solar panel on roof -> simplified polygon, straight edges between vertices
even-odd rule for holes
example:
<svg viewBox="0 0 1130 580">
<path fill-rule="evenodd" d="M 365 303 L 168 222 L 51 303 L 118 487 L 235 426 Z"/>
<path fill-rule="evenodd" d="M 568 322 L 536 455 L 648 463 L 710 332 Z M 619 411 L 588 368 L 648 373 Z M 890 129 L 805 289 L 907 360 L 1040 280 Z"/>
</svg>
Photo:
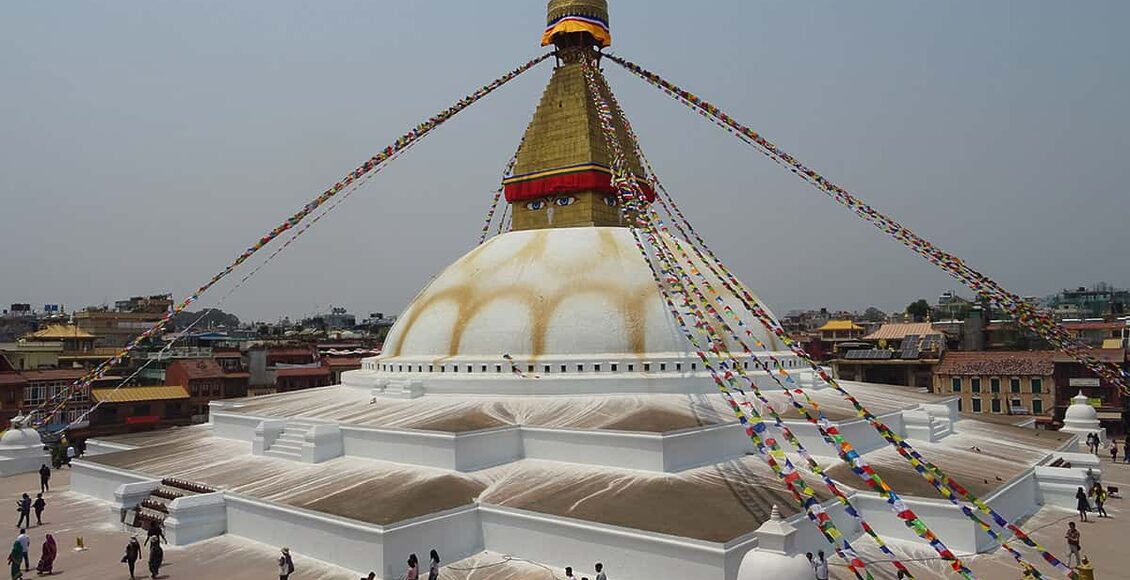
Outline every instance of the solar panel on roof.
<svg viewBox="0 0 1130 580">
<path fill-rule="evenodd" d="M 920 346 L 922 337 L 918 335 L 908 335 L 902 340 L 901 347 L 900 358 L 905 359 L 915 359 L 919 358 L 920 352 Z"/>
</svg>

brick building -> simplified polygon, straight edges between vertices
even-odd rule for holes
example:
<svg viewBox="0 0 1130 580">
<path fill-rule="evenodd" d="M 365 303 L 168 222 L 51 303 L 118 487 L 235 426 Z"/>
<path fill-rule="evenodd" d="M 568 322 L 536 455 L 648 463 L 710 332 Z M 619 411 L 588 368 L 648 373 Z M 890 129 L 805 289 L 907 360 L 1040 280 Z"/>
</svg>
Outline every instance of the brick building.
<svg viewBox="0 0 1130 580">
<path fill-rule="evenodd" d="M 184 359 L 173 361 L 165 371 L 165 385 L 170 386 L 182 386 L 189 393 L 189 406 L 194 422 L 203 422 L 207 420 L 208 404 L 212 400 L 243 397 L 247 396 L 249 373 L 242 371 L 227 372 L 213 359 Z"/>
<path fill-rule="evenodd" d="M 82 436 L 95 436 L 152 430 L 157 428 L 188 425 L 191 421 L 190 397 L 184 386 L 174 385 L 165 386 L 132 386 L 119 389 L 107 388 L 92 389 L 91 398 L 100 405 L 90 418 L 90 425 L 82 431 Z"/>
<path fill-rule="evenodd" d="M 934 393 L 960 396 L 959 410 L 975 413 L 1032 415 L 1051 418 L 1057 395 L 1054 360 L 1055 353 L 1048 351 L 1025 352 L 1009 351 L 992 351 L 960 352 L 950 351 L 945 354 L 934 375 Z"/>
</svg>

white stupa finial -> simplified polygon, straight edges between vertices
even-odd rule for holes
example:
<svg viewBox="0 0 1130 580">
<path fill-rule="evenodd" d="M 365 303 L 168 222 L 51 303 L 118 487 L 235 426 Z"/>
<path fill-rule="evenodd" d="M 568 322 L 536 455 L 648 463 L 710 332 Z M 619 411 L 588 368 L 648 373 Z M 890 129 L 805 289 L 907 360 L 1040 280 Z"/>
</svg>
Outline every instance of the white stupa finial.
<svg viewBox="0 0 1130 580">
<path fill-rule="evenodd" d="M 780 512 L 779 507 L 775 504 L 773 504 L 771 510 L 770 517 L 770 521 L 780 521 L 783 519 Z"/>
</svg>

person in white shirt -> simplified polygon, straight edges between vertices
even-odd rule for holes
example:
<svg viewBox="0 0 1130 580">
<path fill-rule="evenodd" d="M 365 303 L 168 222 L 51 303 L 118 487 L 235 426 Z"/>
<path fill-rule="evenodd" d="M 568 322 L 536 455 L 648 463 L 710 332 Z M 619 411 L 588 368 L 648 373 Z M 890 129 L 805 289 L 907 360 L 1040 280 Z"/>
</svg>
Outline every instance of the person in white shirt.
<svg viewBox="0 0 1130 580">
<path fill-rule="evenodd" d="M 595 566 L 596 575 L 595 580 L 608 580 L 603 570 L 603 564 L 598 562 Z"/>
<path fill-rule="evenodd" d="M 815 576 L 816 580 L 828 580 L 829 576 L 828 564 L 823 551 L 818 551 L 818 555 L 813 564 Z"/>
<path fill-rule="evenodd" d="M 30 542 L 30 538 L 27 534 L 25 529 L 20 529 L 20 533 L 17 537 L 17 542 L 19 542 L 23 549 L 23 558 L 25 570 L 30 570 L 30 561 L 29 556 Z M 18 568 L 18 563 L 16 565 Z"/>
<path fill-rule="evenodd" d="M 66 450 L 67 461 L 67 465 L 70 466 L 72 461 L 76 456 L 76 450 L 73 445 L 69 445 Z"/>
</svg>

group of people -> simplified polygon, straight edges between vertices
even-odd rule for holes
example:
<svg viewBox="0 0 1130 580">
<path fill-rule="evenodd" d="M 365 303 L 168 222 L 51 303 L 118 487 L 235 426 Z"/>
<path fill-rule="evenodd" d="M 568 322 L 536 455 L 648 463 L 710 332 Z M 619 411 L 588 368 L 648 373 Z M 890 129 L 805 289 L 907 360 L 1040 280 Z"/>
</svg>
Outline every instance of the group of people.
<svg viewBox="0 0 1130 580">
<path fill-rule="evenodd" d="M 595 573 L 594 580 L 607 580 L 607 577 L 605 573 L 603 564 L 598 562 L 594 565 Z M 574 576 L 572 567 L 565 567 L 565 580 L 577 580 L 577 576 Z M 589 580 L 587 576 L 582 576 L 579 580 Z"/>
<path fill-rule="evenodd" d="M 31 518 L 33 511 L 37 526 L 43 525 L 42 519 L 47 503 L 43 496 L 49 491 L 52 469 L 43 463 L 38 471 L 40 478 L 40 491 L 33 501 L 28 493 L 23 493 L 16 503 L 18 518 L 16 526 L 19 530 L 19 534 L 13 543 L 8 559 L 12 579 L 22 579 L 24 571 L 30 571 L 31 539 L 26 530 L 32 525 Z M 56 541 L 51 534 L 46 534 L 41 551 L 41 555 L 35 570 L 41 575 L 53 573 L 54 561 L 58 553 Z"/>
<path fill-rule="evenodd" d="M 403 577 L 404 580 L 421 580 L 419 565 L 418 557 L 414 553 L 409 556 L 407 561 L 408 567 Z M 427 580 L 434 580 L 438 579 L 440 566 L 440 558 L 436 549 L 431 549 L 429 556 L 429 567 Z M 360 580 L 371 580 L 375 577 L 375 573 L 371 572 L 368 578 L 363 578 Z"/>
<path fill-rule="evenodd" d="M 813 570 L 813 577 L 817 580 L 828 580 L 829 574 L 828 563 L 824 551 L 820 550 L 815 558 L 811 552 L 806 552 L 806 557 Z"/>
<path fill-rule="evenodd" d="M 24 571 L 30 571 L 30 557 L 31 539 L 26 530 L 21 528 L 19 534 L 13 544 L 8 560 L 12 580 L 22 580 Z M 56 541 L 51 534 L 46 534 L 41 552 L 41 556 L 37 564 L 36 571 L 40 575 L 53 573 L 53 564 L 58 552 Z"/>
<path fill-rule="evenodd" d="M 1100 435 L 1096 433 L 1089 433 L 1086 438 L 1086 443 L 1089 451 L 1097 456 L 1100 452 L 1102 444 L 1102 439 Z M 1122 448 L 1123 460 L 1126 463 L 1130 463 L 1130 432 L 1125 437 Z M 1113 463 L 1117 462 L 1120 449 L 1117 441 L 1111 439 L 1108 449 Z"/>
<path fill-rule="evenodd" d="M 147 563 L 151 578 L 157 578 L 163 562 L 163 548 L 161 544 L 167 541 L 160 523 L 152 522 L 148 527 L 146 539 L 144 545 L 139 541 L 136 535 L 132 536 L 125 547 L 121 562 L 127 565 L 131 580 L 135 580 L 135 567 L 137 562 L 141 557 L 143 547 L 148 545 L 149 553 Z"/>
</svg>

